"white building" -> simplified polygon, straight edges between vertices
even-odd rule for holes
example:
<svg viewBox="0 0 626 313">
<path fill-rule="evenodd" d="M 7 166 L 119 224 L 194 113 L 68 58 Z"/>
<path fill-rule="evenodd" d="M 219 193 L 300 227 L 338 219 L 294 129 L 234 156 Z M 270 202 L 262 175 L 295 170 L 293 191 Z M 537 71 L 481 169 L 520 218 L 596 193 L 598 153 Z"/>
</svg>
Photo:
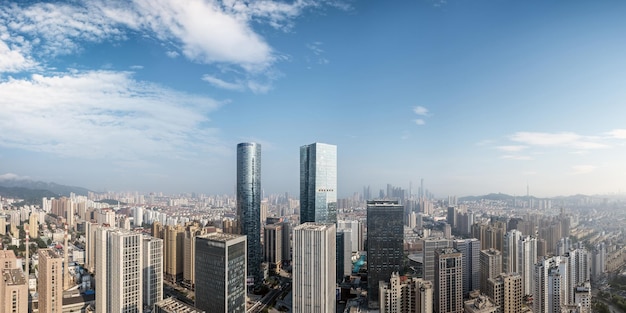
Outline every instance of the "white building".
<svg viewBox="0 0 626 313">
<path fill-rule="evenodd" d="M 379 295 L 380 313 L 407 313 L 412 312 L 429 313 L 433 313 L 433 286 L 431 282 L 418 278 L 399 277 L 398 273 L 394 273 L 390 279 L 389 284 L 382 281 L 379 282 Z"/>
<path fill-rule="evenodd" d="M 336 233 L 335 224 L 316 223 L 308 222 L 294 228 L 293 241 L 293 312 L 335 312 L 335 304 L 336 252 Z"/>
<path fill-rule="evenodd" d="M 142 249 L 143 291 L 143 305 L 147 307 L 152 308 L 155 303 L 161 301 L 163 298 L 163 273 L 164 269 L 163 264 L 163 240 L 149 236 L 144 235 L 142 241 Z"/>
</svg>

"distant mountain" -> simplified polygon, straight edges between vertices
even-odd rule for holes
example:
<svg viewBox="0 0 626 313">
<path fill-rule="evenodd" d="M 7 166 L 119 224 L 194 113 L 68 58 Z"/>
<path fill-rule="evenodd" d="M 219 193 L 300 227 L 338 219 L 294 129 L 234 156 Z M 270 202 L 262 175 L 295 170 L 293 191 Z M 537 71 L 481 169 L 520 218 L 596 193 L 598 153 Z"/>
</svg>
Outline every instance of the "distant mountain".
<svg viewBox="0 0 626 313">
<path fill-rule="evenodd" d="M 509 201 L 514 199 L 516 197 L 507 194 L 499 193 L 490 193 L 490 194 L 478 196 L 468 196 L 459 198 L 459 201 L 476 201 L 483 200 L 502 201 Z M 533 197 L 531 196 L 531 198 L 535 198 Z"/>
<path fill-rule="evenodd" d="M 32 189 L 21 187 L 6 187 L 0 186 L 0 196 L 8 198 L 13 198 L 24 199 L 25 204 L 29 204 L 42 205 L 42 197 L 59 197 L 59 195 L 47 190 L 36 189 Z"/>
<path fill-rule="evenodd" d="M 0 187 L 16 187 L 29 189 L 34 190 L 46 190 L 54 194 L 54 197 L 63 196 L 70 196 L 70 193 L 74 193 L 78 195 L 87 196 L 89 191 L 88 189 L 80 187 L 61 185 L 56 183 L 50 182 L 50 183 L 39 181 L 34 181 L 27 178 L 22 177 L 12 174 L 5 174 L 0 176 Z"/>
</svg>

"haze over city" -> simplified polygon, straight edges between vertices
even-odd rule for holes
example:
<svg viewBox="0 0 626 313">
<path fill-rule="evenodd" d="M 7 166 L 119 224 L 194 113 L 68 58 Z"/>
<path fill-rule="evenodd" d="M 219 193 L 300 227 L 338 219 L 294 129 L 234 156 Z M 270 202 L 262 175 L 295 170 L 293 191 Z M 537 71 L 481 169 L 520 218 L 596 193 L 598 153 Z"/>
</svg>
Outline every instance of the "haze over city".
<svg viewBox="0 0 626 313">
<path fill-rule="evenodd" d="M 25 177 L 100 190 L 126 190 L 175 192 L 234 193 L 235 184 L 235 149 L 238 142 L 253 141 L 262 144 L 262 186 L 265 191 L 299 193 L 299 146 L 321 141 L 337 146 L 338 196 L 345 197 L 370 184 L 374 192 L 387 183 L 407 187 L 412 180 L 414 188 L 423 177 L 427 188 L 438 196 L 482 194 L 492 192 L 525 195 L 527 184 L 533 196 L 616 193 L 626 191 L 626 153 L 625 95 L 626 51 L 626 2 L 559 1 L 547 3 L 539 1 L 402 1 L 398 2 L 334 1 L 306 1 L 284 2 L 139 0 L 125 1 L 14 2 L 0 7 L 0 176 L 6 178 Z"/>
</svg>

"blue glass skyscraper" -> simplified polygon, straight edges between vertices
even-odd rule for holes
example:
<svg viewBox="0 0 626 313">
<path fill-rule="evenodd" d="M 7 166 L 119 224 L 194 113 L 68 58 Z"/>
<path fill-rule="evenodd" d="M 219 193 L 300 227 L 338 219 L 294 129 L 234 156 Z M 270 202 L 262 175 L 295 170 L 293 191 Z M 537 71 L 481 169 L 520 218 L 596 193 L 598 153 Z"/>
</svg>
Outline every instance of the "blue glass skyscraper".
<svg viewBox="0 0 626 313">
<path fill-rule="evenodd" d="M 300 147 L 300 223 L 310 222 L 325 223 L 337 223 L 337 147 L 333 145 L 321 143 L 314 143 Z"/>
<path fill-rule="evenodd" d="M 261 233 L 260 207 L 261 199 L 261 145 L 256 143 L 241 143 L 237 145 L 237 212 L 238 226 L 241 235 L 247 235 L 247 273 L 248 277 L 254 277 L 255 284 L 262 281 L 261 265 L 263 258 L 260 239 Z"/>
</svg>

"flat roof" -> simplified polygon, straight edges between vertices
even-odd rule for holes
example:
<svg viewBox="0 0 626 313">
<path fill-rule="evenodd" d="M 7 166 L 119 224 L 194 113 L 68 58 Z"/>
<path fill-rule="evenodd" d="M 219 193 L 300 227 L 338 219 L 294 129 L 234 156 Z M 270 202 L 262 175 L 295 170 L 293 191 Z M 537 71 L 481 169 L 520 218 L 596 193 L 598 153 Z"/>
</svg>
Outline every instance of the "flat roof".
<svg viewBox="0 0 626 313">
<path fill-rule="evenodd" d="M 174 298 L 170 297 L 171 298 L 164 299 L 156 303 L 155 302 L 155 306 L 159 307 L 164 310 L 172 312 L 183 313 L 203 313 L 205 312 Z"/>
<path fill-rule="evenodd" d="M 198 238 L 204 238 L 216 241 L 220 241 L 225 242 L 243 237 L 245 237 L 245 235 L 234 234 L 224 233 L 211 233 L 195 237 Z"/>
<path fill-rule="evenodd" d="M 26 280 L 23 271 L 20 269 L 3 269 L 2 272 L 2 276 L 4 281 L 7 286 L 18 285 L 24 285 L 26 284 Z"/>
</svg>

